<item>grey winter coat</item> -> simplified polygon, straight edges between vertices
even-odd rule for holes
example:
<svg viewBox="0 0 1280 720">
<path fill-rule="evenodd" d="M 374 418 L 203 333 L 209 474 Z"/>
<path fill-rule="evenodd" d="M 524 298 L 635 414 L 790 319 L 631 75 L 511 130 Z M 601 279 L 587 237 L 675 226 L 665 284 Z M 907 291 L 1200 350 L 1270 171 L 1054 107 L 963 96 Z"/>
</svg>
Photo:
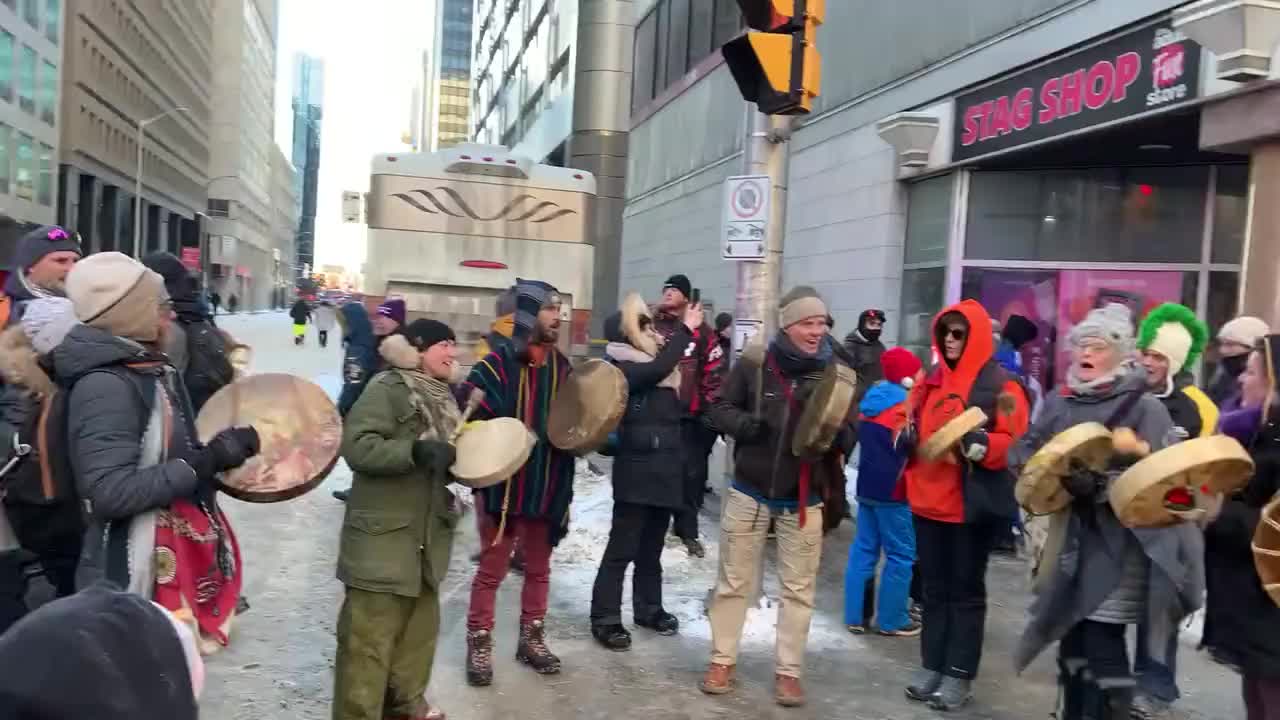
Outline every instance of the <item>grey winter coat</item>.
<svg viewBox="0 0 1280 720">
<path fill-rule="evenodd" d="M 1190 522 L 1167 528 L 1127 529 L 1119 523 L 1104 492 L 1092 498 L 1076 500 L 1065 512 L 1066 529 L 1062 547 L 1031 608 L 1031 619 L 1014 654 L 1015 668 L 1021 673 L 1043 649 L 1064 637 L 1072 627 L 1083 620 L 1116 613 L 1129 603 L 1140 604 L 1133 611 L 1147 623 L 1150 656 L 1168 664 L 1166 642 L 1183 618 L 1201 606 L 1204 589 L 1203 538 L 1200 529 Z M 1018 472 L 1036 451 L 1057 433 L 1084 422 L 1108 422 L 1134 392 L 1140 395 L 1110 427 L 1130 427 L 1156 451 L 1173 442 L 1172 421 L 1162 402 L 1145 392 L 1145 373 L 1138 367 L 1113 388 L 1093 396 L 1050 394 L 1040 417 L 1010 453 L 1010 467 Z M 1140 547 L 1142 576 L 1134 577 L 1132 563 L 1126 563 Z M 1109 483 L 1116 479 L 1125 466 L 1115 465 L 1108 472 Z"/>
<path fill-rule="evenodd" d="M 175 458 L 195 445 L 194 421 L 184 387 L 164 358 L 126 339 L 84 325 L 77 326 L 51 354 L 58 383 L 70 388 L 67 422 L 68 446 L 78 492 L 89 520 L 76 583 L 81 588 L 108 574 L 109 564 L 119 569 L 121 561 L 129 560 L 126 574 L 111 572 L 109 579 L 126 589 L 135 584 L 138 565 L 132 561 L 145 555 L 138 542 L 154 542 L 154 533 L 130 532 L 139 516 L 166 507 L 178 498 L 194 498 L 199 487 L 195 471 L 185 462 Z M 169 433 L 151 437 L 147 432 L 165 429 Z"/>
</svg>

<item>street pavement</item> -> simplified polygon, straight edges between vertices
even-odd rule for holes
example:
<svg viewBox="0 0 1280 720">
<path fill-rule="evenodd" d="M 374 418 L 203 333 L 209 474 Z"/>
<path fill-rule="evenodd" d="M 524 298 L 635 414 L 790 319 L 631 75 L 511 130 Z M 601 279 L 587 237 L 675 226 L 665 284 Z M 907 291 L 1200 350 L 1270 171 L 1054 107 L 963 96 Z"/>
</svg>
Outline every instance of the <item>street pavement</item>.
<svg viewBox="0 0 1280 720">
<path fill-rule="evenodd" d="M 476 689 L 464 683 L 465 619 L 477 540 L 471 515 L 460 524 L 451 569 L 441 588 L 443 621 L 429 697 L 455 720 L 547 720 L 640 717 L 658 720 L 710 720 L 720 718 L 914 720 L 941 716 L 904 699 L 901 686 L 918 659 L 918 639 L 849 635 L 842 625 L 843 575 L 853 527 L 847 522 L 826 538 L 805 679 L 809 706 L 787 711 L 772 703 L 773 626 L 778 588 L 772 553 L 767 561 L 764 606 L 750 611 L 739 661 L 739 687 L 733 695 L 711 698 L 696 689 L 709 655 L 709 627 L 702 608 L 715 576 L 717 501 L 712 496 L 700 523 L 709 554 L 701 561 L 670 545 L 664 553 L 665 605 L 682 620 L 681 635 L 665 638 L 635 627 L 632 651 L 615 654 L 598 647 L 590 637 L 588 615 L 591 584 L 607 536 L 611 506 L 608 476 L 580 462 L 571 532 L 554 554 L 549 626 L 549 645 L 564 661 L 561 675 L 539 677 L 514 661 L 521 576 L 511 575 L 499 593 L 494 686 Z M 218 720 L 310 720 L 330 717 L 335 623 L 342 591 L 333 574 L 343 507 L 329 492 L 349 485 L 351 473 L 341 461 L 320 489 L 280 505 L 254 505 L 223 499 L 241 544 L 250 612 L 237 620 L 230 647 L 210 658 L 201 716 Z M 1010 653 L 1022 629 L 1029 598 L 1023 561 L 994 557 L 988 578 L 990 603 L 984 659 L 973 706 L 948 716 L 962 719 L 1019 720 L 1050 717 L 1057 699 L 1051 650 L 1021 676 L 1013 674 Z M 320 350 L 313 330 L 303 348 L 294 347 L 288 319 L 282 313 L 220 317 L 219 324 L 254 347 L 253 372 L 290 372 L 313 380 L 334 394 L 340 383 L 341 350 L 336 338 Z M 1184 695 L 1172 717 L 1199 720 L 1243 717 L 1238 677 L 1194 649 L 1194 637 L 1187 636 L 1179 655 L 1179 679 Z M 724 467 L 718 452 L 712 469 Z"/>
</svg>

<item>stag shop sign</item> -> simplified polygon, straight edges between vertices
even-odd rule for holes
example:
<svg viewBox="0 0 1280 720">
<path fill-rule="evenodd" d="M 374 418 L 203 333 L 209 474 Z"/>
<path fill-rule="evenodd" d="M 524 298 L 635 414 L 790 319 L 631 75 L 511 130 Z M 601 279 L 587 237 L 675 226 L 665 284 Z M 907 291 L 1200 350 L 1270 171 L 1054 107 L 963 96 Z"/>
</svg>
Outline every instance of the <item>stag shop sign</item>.
<svg viewBox="0 0 1280 720">
<path fill-rule="evenodd" d="M 1199 91 L 1200 47 L 1170 26 L 1166 20 L 1057 59 L 957 98 L 953 160 L 965 160 L 1177 104 L 1195 98 Z"/>
</svg>

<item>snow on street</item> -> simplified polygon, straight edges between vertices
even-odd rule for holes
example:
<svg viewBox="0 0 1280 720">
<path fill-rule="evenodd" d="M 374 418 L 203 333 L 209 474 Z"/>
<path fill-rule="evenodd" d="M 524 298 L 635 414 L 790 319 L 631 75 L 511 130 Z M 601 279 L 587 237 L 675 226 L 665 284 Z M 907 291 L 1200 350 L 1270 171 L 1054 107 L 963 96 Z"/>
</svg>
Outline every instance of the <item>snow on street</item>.
<svg viewBox="0 0 1280 720">
<path fill-rule="evenodd" d="M 713 699 L 696 689 L 709 656 L 710 630 L 702 609 L 716 572 L 718 502 L 711 496 L 700 523 L 708 551 L 706 559 L 689 558 L 682 546 L 669 544 L 663 556 L 665 604 L 683 623 L 678 637 L 662 637 L 635 627 L 633 650 L 615 654 L 598 647 L 590 636 L 588 616 L 591 585 L 608 536 L 612 502 L 609 478 L 580 461 L 570 532 L 554 554 L 548 642 L 565 664 L 561 675 L 539 677 L 514 661 L 521 576 L 511 574 L 499 593 L 494 686 L 473 689 L 464 682 L 465 619 L 477 540 L 471 515 L 461 522 L 450 571 L 441 589 L 443 620 L 430 696 L 454 720 L 534 720 L 642 717 L 660 720 L 709 720 L 713 718 L 827 718 L 916 720 L 940 715 L 904 699 L 901 686 L 918 659 L 918 640 L 849 635 L 842 626 L 843 576 L 852 529 L 847 521 L 826 539 L 805 679 L 810 701 L 808 707 L 787 711 L 772 704 L 773 625 L 776 620 L 777 583 L 770 551 L 762 608 L 750 610 L 738 668 L 739 686 L 733 694 Z M 342 592 L 333 572 L 343 507 L 329 492 L 349 485 L 351 473 L 342 461 L 320 488 L 291 502 L 256 506 L 224 499 L 244 553 L 245 594 L 252 606 L 233 631 L 231 647 L 208 659 L 208 676 L 201 716 L 217 720 L 316 720 L 330 717 L 334 628 Z M 1021 631 L 1028 598 L 1022 561 L 994 557 L 988 579 L 991 598 L 983 670 L 976 687 L 977 702 L 951 717 L 1008 720 L 1048 717 L 1056 698 L 1052 653 L 1045 653 L 1023 677 L 1013 676 L 1009 652 Z M 294 348 L 287 318 L 282 313 L 220 317 L 219 324 L 254 347 L 254 372 L 290 372 L 313 380 L 334 394 L 339 389 L 341 352 L 336 338 L 322 351 L 313 330 L 304 348 Z M 1178 674 L 1184 695 L 1174 717 L 1195 719 L 1240 717 L 1239 680 L 1232 672 L 1211 662 L 1184 636 Z"/>
</svg>

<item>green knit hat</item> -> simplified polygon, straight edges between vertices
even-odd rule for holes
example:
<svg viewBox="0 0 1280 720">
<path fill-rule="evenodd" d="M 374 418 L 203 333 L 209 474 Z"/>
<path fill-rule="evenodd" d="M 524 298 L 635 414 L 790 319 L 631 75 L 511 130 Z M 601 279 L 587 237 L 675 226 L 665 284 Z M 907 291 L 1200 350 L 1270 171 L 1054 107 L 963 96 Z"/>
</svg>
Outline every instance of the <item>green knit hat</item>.
<svg viewBox="0 0 1280 720">
<path fill-rule="evenodd" d="M 1175 303 L 1164 303 L 1151 311 L 1142 322 L 1139 329 L 1138 348 L 1158 353 L 1170 361 L 1170 375 L 1176 374 L 1186 367 L 1193 366 L 1204 350 L 1209 336 L 1208 328 L 1195 314 L 1192 310 L 1183 305 Z"/>
</svg>

